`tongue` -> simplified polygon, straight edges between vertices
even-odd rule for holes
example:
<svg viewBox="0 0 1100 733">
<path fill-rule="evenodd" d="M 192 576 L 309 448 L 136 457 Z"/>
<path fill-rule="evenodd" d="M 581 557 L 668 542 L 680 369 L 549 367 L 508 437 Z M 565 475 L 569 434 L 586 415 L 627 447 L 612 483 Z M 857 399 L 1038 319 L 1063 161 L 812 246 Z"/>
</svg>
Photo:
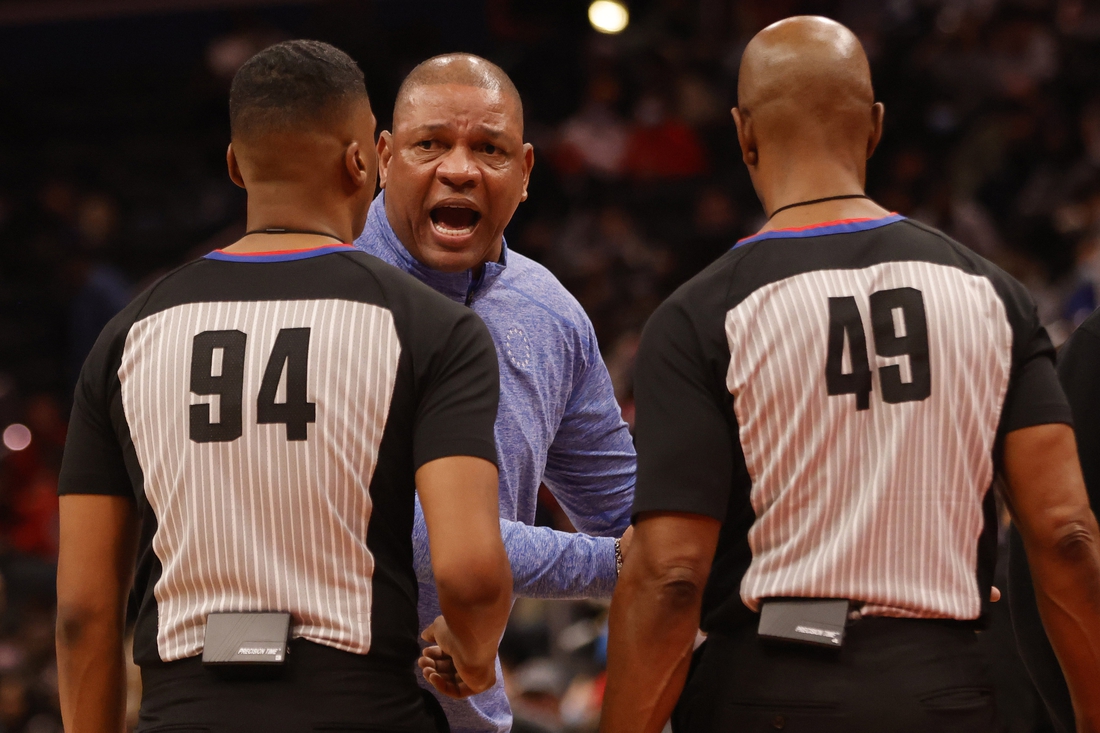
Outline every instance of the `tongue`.
<svg viewBox="0 0 1100 733">
<path fill-rule="evenodd" d="M 476 214 L 473 210 L 464 208 L 440 207 L 434 211 L 435 219 L 438 223 L 450 229 L 464 229 L 473 226 L 476 220 Z"/>
</svg>

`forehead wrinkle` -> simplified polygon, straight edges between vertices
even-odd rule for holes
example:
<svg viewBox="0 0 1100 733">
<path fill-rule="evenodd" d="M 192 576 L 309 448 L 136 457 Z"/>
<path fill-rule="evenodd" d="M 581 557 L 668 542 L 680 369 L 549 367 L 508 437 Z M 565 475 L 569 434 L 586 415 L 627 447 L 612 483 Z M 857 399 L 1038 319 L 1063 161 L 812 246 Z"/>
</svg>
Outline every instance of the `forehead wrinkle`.
<svg viewBox="0 0 1100 733">
<path fill-rule="evenodd" d="M 439 108 L 448 104 L 453 98 L 452 94 L 441 92 L 431 95 L 431 90 L 444 86 L 467 87 L 462 84 L 448 84 L 412 89 L 405 96 L 405 101 L 394 108 L 393 123 L 395 131 L 399 129 L 434 131 L 455 126 L 457 120 L 461 119 L 470 120 L 476 117 L 484 117 L 502 119 L 502 127 L 492 127 L 479 122 L 474 125 L 481 131 L 496 138 L 504 138 L 510 135 L 510 128 L 515 127 L 517 135 L 522 138 L 523 132 L 522 112 L 509 104 L 505 95 L 491 90 L 485 90 L 490 96 L 490 100 L 479 100 L 473 104 L 464 104 L 457 114 L 446 115 L 440 113 Z M 417 124 L 408 120 L 424 107 L 436 108 L 433 112 L 428 113 L 428 118 L 444 118 L 445 121 L 428 121 Z M 484 89 L 482 87 L 469 87 L 468 88 Z"/>
<path fill-rule="evenodd" d="M 408 128 L 409 133 L 435 133 L 439 131 L 452 129 L 456 126 L 451 123 L 428 123 Z M 473 130 L 491 139 L 503 139 L 509 137 L 507 130 L 502 128 L 495 128 L 480 124 L 472 126 Z"/>
</svg>

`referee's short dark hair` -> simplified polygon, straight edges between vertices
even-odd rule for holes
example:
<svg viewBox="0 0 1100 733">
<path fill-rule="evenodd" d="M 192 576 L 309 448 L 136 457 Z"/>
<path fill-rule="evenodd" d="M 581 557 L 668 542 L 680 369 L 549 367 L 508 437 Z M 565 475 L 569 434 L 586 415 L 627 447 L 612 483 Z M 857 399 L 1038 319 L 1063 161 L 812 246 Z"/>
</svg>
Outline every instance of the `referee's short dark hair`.
<svg viewBox="0 0 1100 733">
<path fill-rule="evenodd" d="M 367 99 L 364 75 L 354 60 L 342 51 L 327 43 L 310 40 L 292 40 L 270 46 L 249 59 L 236 73 L 230 89 L 230 120 L 232 137 L 236 139 L 243 135 L 290 130 L 325 121 L 345 111 L 354 101 Z"/>
</svg>

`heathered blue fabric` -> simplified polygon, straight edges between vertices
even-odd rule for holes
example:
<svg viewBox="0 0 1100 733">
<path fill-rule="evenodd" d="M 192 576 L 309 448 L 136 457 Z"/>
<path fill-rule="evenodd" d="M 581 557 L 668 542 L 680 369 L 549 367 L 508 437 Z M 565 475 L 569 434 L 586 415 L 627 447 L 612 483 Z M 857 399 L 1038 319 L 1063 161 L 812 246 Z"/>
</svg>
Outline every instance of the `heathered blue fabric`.
<svg viewBox="0 0 1100 733">
<path fill-rule="evenodd" d="M 385 215 L 383 192 L 373 202 L 365 230 L 354 246 L 411 274 L 451 299 L 467 303 L 485 322 L 497 346 L 501 386 L 500 405 L 495 429 L 499 462 L 501 531 L 512 567 L 516 595 L 543 598 L 609 597 L 615 585 L 614 541 L 629 525 L 636 464 L 632 440 L 614 397 L 610 378 L 601 358 L 592 325 L 580 305 L 544 267 L 506 248 L 501 263 L 487 263 L 479 281 L 470 272 L 446 273 L 431 270 L 413 258 L 397 238 Z M 504 690 L 498 659 L 497 685 L 487 692 L 459 702 L 438 694 L 454 733 L 505 733 L 511 729 L 512 715 Z M 421 631 L 441 613 L 430 564 L 426 527 L 418 503 L 413 546 L 419 587 L 419 614 Z M 545 483 L 582 535 L 531 526 L 534 521 L 539 484 Z"/>
</svg>

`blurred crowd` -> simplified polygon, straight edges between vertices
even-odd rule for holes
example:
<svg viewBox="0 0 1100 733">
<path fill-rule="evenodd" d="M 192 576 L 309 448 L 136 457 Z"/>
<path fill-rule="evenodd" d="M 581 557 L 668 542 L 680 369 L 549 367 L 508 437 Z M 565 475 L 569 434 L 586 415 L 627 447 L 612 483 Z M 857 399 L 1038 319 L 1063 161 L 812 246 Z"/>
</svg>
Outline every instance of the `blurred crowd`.
<svg viewBox="0 0 1100 733">
<path fill-rule="evenodd" d="M 507 231 L 508 245 L 548 266 L 578 298 L 593 320 L 627 422 L 633 417 L 631 369 L 640 330 L 655 306 L 675 288 L 765 221 L 738 152 L 731 117 L 740 53 L 755 31 L 789 14 L 816 13 L 836 18 L 858 32 L 871 58 L 877 95 L 887 105 L 886 134 L 869 170 L 868 193 L 890 209 L 934 225 L 1027 284 L 1055 341 L 1060 343 L 1100 300 L 1100 6 L 1083 0 L 644 0 L 629 3 L 632 23 L 619 35 L 602 35 L 589 28 L 581 0 L 483 0 L 471 3 L 374 1 L 316 3 L 245 12 L 216 11 L 0 28 L 0 430 L 0 567 L 5 599 L 0 618 L 0 731 L 59 731 L 52 635 L 57 527 L 56 484 L 72 389 L 81 363 L 105 322 L 146 284 L 175 265 L 231 242 L 243 232 L 243 196 L 224 175 L 228 82 L 241 62 L 271 42 L 290 37 L 318 37 L 346 49 L 363 65 L 381 127 L 386 127 L 397 83 L 416 62 L 436 53 L 461 49 L 486 55 L 511 73 L 525 100 L 526 134 L 537 150 L 530 196 Z M 501 651 L 520 730 L 594 731 L 602 693 L 606 604 L 519 601 Z M 1005 731 L 1040 731 L 1048 725 L 1016 662 L 1000 665 Z M 539 521 L 567 529 L 568 521 L 546 491 Z M 995 618 L 990 648 L 1011 647 L 1011 636 Z"/>
</svg>

